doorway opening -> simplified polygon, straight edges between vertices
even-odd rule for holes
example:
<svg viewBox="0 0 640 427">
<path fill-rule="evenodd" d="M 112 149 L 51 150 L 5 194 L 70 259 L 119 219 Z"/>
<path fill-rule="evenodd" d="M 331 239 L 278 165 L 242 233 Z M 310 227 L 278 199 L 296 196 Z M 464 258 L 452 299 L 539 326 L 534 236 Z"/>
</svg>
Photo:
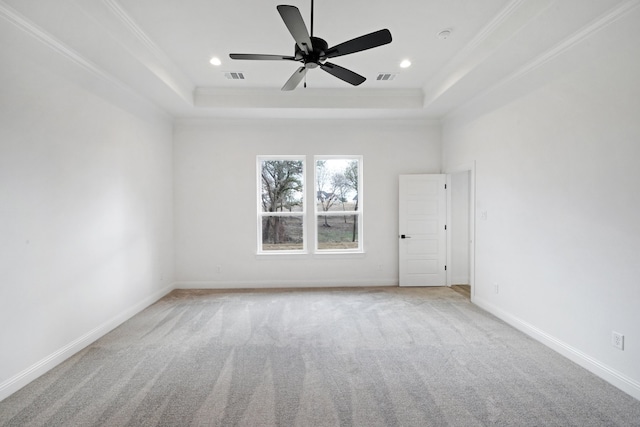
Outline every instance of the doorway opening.
<svg viewBox="0 0 640 427">
<path fill-rule="evenodd" d="M 447 220 L 449 232 L 447 234 L 447 286 L 473 300 L 474 264 L 474 220 L 475 215 L 474 184 L 474 170 L 472 166 L 455 169 L 447 175 L 447 206 Z"/>
</svg>

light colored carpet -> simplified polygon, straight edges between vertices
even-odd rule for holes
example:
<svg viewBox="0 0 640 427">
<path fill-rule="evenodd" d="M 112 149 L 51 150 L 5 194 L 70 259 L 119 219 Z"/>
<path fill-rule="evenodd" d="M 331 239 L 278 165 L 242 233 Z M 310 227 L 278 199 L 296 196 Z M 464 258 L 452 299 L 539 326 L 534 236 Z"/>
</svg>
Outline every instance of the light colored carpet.
<svg viewBox="0 0 640 427">
<path fill-rule="evenodd" d="M 622 392 L 471 304 L 465 297 L 448 288 L 367 288 L 353 289 L 238 291 L 175 291 L 17 393 L 0 402 L 0 425 L 7 426 L 209 426 L 496 426 L 640 426 L 640 402 Z"/>
</svg>

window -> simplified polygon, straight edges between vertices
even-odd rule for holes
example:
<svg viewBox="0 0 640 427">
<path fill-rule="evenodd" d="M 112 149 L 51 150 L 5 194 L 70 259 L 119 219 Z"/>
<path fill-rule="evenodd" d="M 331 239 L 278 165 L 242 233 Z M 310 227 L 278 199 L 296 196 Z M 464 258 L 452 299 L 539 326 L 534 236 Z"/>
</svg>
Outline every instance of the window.
<svg viewBox="0 0 640 427">
<path fill-rule="evenodd" d="M 316 238 L 315 247 L 318 252 L 327 251 L 361 251 L 362 209 L 362 195 L 360 189 L 361 157 L 341 157 L 315 156 L 315 177 L 316 199 L 315 208 Z"/>
<path fill-rule="evenodd" d="M 258 206 L 258 229 L 259 253 L 278 251 L 293 252 L 301 252 L 306 251 L 306 245 L 304 221 L 305 213 L 304 181 L 305 173 L 305 163 L 303 157 L 285 157 L 281 156 L 277 158 L 259 157 L 258 162 L 259 195 Z"/>
<path fill-rule="evenodd" d="M 312 174 L 313 186 L 305 187 L 306 165 L 305 156 L 258 156 L 257 163 L 258 191 L 258 254 L 308 253 L 307 236 L 314 242 L 311 246 L 314 253 L 362 252 L 363 213 L 362 208 L 362 156 L 315 156 Z M 307 201 L 314 204 L 313 212 L 307 214 Z"/>
</svg>

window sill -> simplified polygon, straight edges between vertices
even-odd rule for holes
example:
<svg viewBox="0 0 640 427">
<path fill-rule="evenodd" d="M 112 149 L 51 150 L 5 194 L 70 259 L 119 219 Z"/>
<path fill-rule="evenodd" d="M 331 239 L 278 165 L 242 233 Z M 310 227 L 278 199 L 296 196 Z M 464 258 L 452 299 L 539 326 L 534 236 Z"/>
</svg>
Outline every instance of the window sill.
<svg viewBox="0 0 640 427">
<path fill-rule="evenodd" d="M 332 251 L 309 253 L 311 252 L 288 252 L 283 251 L 275 253 L 256 253 L 255 255 L 256 259 L 266 260 L 269 259 L 292 259 L 311 258 L 334 259 L 353 259 L 364 258 L 367 254 L 363 251 L 337 252 Z"/>
<path fill-rule="evenodd" d="M 291 251 L 274 251 L 272 252 L 259 252 L 255 254 L 257 259 L 268 259 L 272 258 L 287 259 L 287 258 L 294 259 L 298 259 L 302 257 L 307 257 L 310 255 L 309 252 L 303 251 L 289 252 Z"/>
<path fill-rule="evenodd" d="M 334 259 L 355 258 L 365 258 L 365 252 L 363 251 L 336 252 L 336 251 L 320 251 L 312 254 L 314 258 L 330 258 Z"/>
</svg>

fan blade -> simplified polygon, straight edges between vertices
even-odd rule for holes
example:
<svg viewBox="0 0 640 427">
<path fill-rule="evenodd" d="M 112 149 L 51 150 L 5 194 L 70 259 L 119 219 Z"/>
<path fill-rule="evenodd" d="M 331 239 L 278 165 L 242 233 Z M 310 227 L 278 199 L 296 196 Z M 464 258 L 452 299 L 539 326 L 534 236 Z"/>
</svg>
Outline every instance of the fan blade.
<svg viewBox="0 0 640 427">
<path fill-rule="evenodd" d="M 355 86 L 359 85 L 364 82 L 366 78 L 354 72 L 342 67 L 332 63 L 326 62 L 320 66 L 323 70 L 342 80 Z"/>
<path fill-rule="evenodd" d="M 282 88 L 281 91 L 290 91 L 295 89 L 303 79 L 307 72 L 307 68 L 301 67 L 294 72 L 294 73 L 288 80 Z"/>
<path fill-rule="evenodd" d="M 297 58 L 290 56 L 277 55 L 261 54 L 243 54 L 233 53 L 229 55 L 231 59 L 240 60 L 291 60 L 295 61 Z"/>
<path fill-rule="evenodd" d="M 330 48 L 326 52 L 326 58 L 332 58 L 358 52 L 380 46 L 392 42 L 392 37 L 390 32 L 388 29 L 384 29 L 371 33 L 367 34 L 340 44 Z"/>
<path fill-rule="evenodd" d="M 302 51 L 306 54 L 310 53 L 313 49 L 311 40 L 306 26 L 298 8 L 294 6 L 286 5 L 278 5 L 277 9 L 289 31 L 293 37 L 301 51 Z"/>
</svg>

